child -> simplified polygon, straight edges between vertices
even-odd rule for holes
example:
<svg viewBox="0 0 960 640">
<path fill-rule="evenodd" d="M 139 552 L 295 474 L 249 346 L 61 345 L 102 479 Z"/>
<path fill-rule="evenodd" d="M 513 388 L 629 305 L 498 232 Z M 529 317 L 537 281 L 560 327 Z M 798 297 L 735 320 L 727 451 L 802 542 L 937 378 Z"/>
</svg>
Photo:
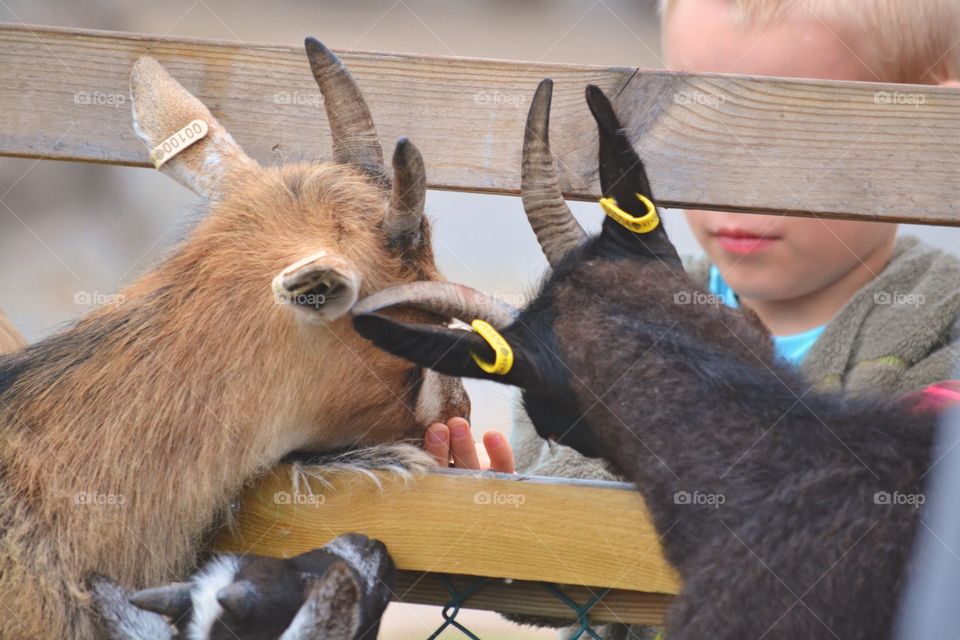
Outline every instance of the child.
<svg viewBox="0 0 960 640">
<path fill-rule="evenodd" d="M 960 261 L 909 237 L 895 239 L 897 227 L 892 224 L 688 210 L 686 217 L 707 258 L 687 262 L 688 272 L 728 304 L 752 308 L 771 331 L 779 354 L 796 366 L 818 387 L 853 394 L 903 395 L 952 377 L 960 324 Z M 919 0 L 910 4 L 895 0 L 661 0 L 662 38 L 667 68 L 676 70 L 829 79 L 955 85 L 960 65 L 960 7 L 954 0 Z M 518 469 L 528 473 L 581 476 L 583 460 L 563 448 L 547 448 L 523 419 L 513 433 Z M 453 440 L 448 425 L 430 425 L 425 447 L 446 462 L 452 447 L 461 466 L 474 467 L 473 440 L 465 421 L 457 419 Z M 503 436 L 488 432 L 484 440 L 494 469 L 512 471 L 513 459 Z M 606 475 L 597 467 L 590 472 Z"/>
</svg>

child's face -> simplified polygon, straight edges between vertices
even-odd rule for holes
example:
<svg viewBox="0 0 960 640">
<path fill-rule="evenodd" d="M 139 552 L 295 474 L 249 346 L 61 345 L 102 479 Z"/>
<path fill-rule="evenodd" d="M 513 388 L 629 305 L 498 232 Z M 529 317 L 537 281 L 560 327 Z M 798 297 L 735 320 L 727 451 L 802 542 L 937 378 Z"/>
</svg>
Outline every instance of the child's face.
<svg viewBox="0 0 960 640">
<path fill-rule="evenodd" d="M 795 299 L 832 285 L 880 251 L 889 250 L 897 225 L 864 222 L 809 219 L 776 215 L 738 214 L 688 210 L 686 218 L 702 247 L 733 289 L 742 297 L 767 301 Z M 680 0 L 666 23 L 664 46 L 668 68 L 687 71 L 871 81 L 878 79 L 864 61 L 869 59 L 858 38 L 843 34 L 841 29 L 815 19 L 791 18 L 767 27 L 740 26 L 735 23 L 730 0 Z"/>
</svg>

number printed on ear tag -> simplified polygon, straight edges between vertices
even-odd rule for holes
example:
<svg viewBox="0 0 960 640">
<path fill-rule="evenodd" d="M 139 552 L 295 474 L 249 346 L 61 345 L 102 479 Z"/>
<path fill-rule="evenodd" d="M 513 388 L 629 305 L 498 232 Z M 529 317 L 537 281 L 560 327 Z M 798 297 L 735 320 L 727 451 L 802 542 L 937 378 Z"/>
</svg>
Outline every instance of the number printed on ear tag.
<svg viewBox="0 0 960 640">
<path fill-rule="evenodd" d="M 165 163 L 190 146 L 205 137 L 209 130 L 206 122 L 200 119 L 195 119 L 159 144 L 150 152 L 150 157 L 156 169 L 160 169 Z"/>
</svg>

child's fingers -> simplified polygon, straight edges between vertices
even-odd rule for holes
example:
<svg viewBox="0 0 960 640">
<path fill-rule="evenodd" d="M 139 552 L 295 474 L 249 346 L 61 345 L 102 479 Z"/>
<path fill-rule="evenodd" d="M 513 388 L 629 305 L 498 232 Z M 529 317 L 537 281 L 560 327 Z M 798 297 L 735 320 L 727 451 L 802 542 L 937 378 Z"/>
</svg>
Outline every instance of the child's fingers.
<svg viewBox="0 0 960 640">
<path fill-rule="evenodd" d="M 515 473 L 515 464 L 513 452 L 507 439 L 500 433 L 496 431 L 489 431 L 484 434 L 483 439 L 484 446 L 490 459 L 490 470 L 503 473 Z"/>
<path fill-rule="evenodd" d="M 428 426 L 424 439 L 424 450 L 428 453 L 433 456 L 439 466 L 443 467 L 447 467 L 449 463 L 450 453 L 450 433 L 447 425 L 442 423 L 436 423 Z"/>
<path fill-rule="evenodd" d="M 469 423 L 463 418 L 454 418 L 447 421 L 450 434 L 450 448 L 455 468 L 480 469 L 479 459 Z"/>
<path fill-rule="evenodd" d="M 486 470 L 490 469 L 491 463 L 489 456 L 482 443 L 475 443 L 475 447 L 477 452 L 479 463 L 479 470 Z"/>
</svg>

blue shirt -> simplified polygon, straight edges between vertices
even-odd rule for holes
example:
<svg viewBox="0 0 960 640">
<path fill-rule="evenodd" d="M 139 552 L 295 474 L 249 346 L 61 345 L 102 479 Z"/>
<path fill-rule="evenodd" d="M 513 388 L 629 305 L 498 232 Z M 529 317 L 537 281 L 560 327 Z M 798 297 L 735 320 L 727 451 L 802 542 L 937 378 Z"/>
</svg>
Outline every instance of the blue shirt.
<svg viewBox="0 0 960 640">
<path fill-rule="evenodd" d="M 794 367 L 798 367 L 804 358 L 825 329 L 826 325 L 822 325 L 813 329 L 801 333 L 781 336 L 773 336 L 773 340 L 776 354 L 782 359 Z M 711 266 L 709 276 L 709 291 L 720 298 L 729 307 L 738 308 L 739 304 L 735 293 L 724 280 L 716 266 Z"/>
</svg>

